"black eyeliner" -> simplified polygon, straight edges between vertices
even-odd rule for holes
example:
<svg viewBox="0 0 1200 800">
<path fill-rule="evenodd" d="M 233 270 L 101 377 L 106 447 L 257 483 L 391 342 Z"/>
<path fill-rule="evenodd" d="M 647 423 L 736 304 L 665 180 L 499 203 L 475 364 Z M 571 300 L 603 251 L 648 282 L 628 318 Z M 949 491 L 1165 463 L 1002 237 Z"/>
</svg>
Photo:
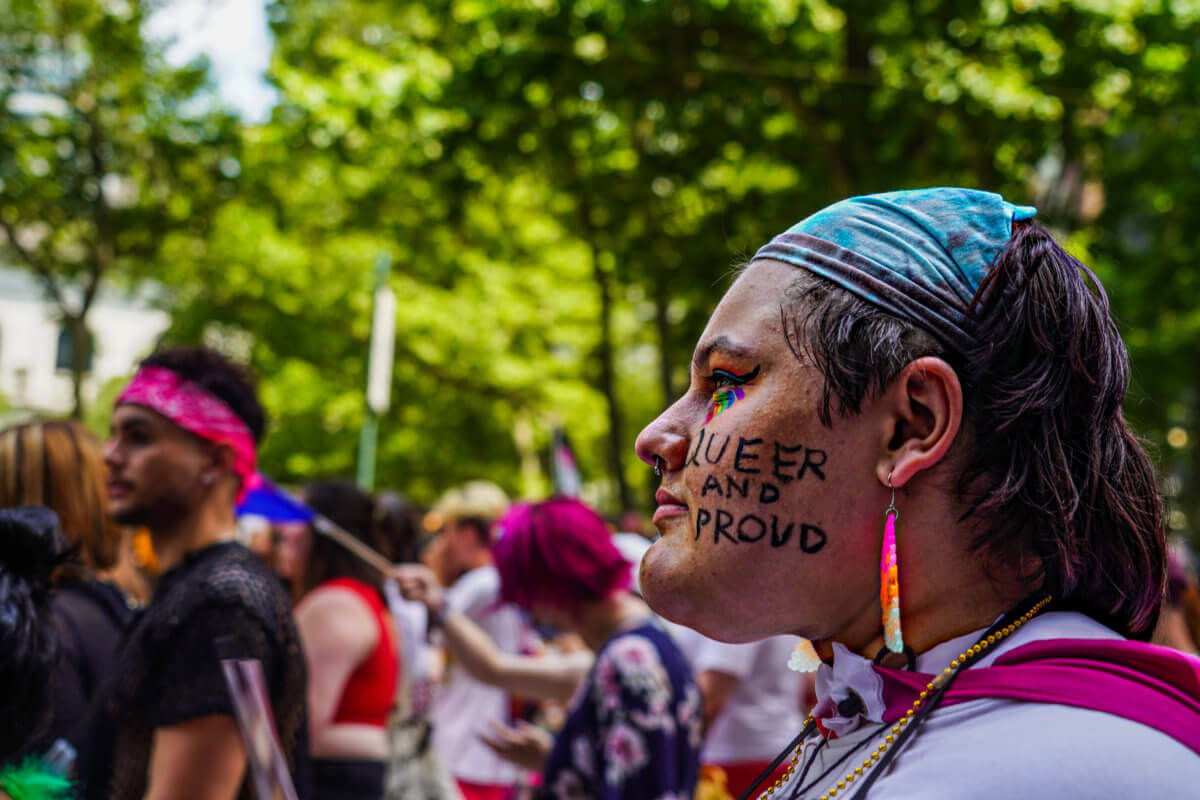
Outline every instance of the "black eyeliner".
<svg viewBox="0 0 1200 800">
<path fill-rule="evenodd" d="M 713 382 L 718 376 L 739 385 L 743 385 L 753 380 L 758 376 L 760 369 L 760 364 L 748 373 L 740 375 L 721 369 L 714 369 L 707 379 Z"/>
</svg>

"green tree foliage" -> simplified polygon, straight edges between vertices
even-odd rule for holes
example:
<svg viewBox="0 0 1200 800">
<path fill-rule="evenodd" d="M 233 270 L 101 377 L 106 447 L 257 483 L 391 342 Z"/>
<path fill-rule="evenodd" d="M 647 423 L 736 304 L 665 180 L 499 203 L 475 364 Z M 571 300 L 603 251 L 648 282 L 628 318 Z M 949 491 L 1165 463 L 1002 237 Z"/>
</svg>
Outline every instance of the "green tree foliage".
<svg viewBox="0 0 1200 800">
<path fill-rule="evenodd" d="M 102 279 L 121 281 L 155 275 L 162 236 L 184 227 L 201 236 L 207 229 L 209 210 L 235 193 L 237 131 L 235 118 L 214 108 L 202 62 L 179 70 L 165 65 L 160 48 L 144 39 L 141 28 L 153 5 L 137 0 L 0 0 L 0 257 L 35 274 L 71 332 L 75 417 L 83 416 L 80 382 L 88 356 L 87 316 Z"/>
<path fill-rule="evenodd" d="M 437 105 L 446 61 L 421 46 L 390 48 L 371 33 L 372 14 L 350 15 L 319 2 L 300 10 L 275 8 L 277 47 L 270 74 L 282 95 L 269 123 L 244 129 L 243 194 L 214 217 L 211 235 L 176 234 L 167 240 L 167 261 L 179 270 L 174 339 L 246 342 L 275 424 L 262 456 L 265 467 L 281 480 L 296 481 L 331 473 L 350 474 L 363 413 L 364 362 L 369 330 L 372 263 L 380 251 L 390 252 L 399 307 L 392 409 L 381 422 L 378 480 L 427 501 L 448 484 L 480 476 L 496 479 L 512 491 L 544 491 L 544 485 L 523 483 L 517 432 L 522 422 L 536 433 L 528 448 L 548 442 L 550 424 L 560 422 L 585 443 L 605 433 L 597 396 L 578 376 L 596 337 L 584 246 L 543 210 L 554 198 L 536 174 L 510 181 L 469 179 L 470 166 L 445 160 L 438 136 L 462 114 Z M 587 447 L 581 455 L 586 472 L 600 473 Z"/>
<path fill-rule="evenodd" d="M 379 479 L 427 500 L 450 482 L 484 475 L 519 493 L 547 489 L 533 465 L 558 424 L 571 433 L 586 479 L 611 511 L 649 496 L 650 471 L 631 457 L 634 433 L 685 386 L 692 345 L 735 265 L 778 231 L 828 203 L 851 194 L 936 184 L 976 185 L 1040 207 L 1042 215 L 1103 278 L 1135 359 L 1132 417 L 1157 441 L 1175 425 L 1195 434 L 1200 412 L 1200 280 L 1194 272 L 1198 117 L 1196 45 L 1200 14 L 1191 3 L 1129 0 L 847 0 L 424 0 L 420 2 L 276 0 L 268 5 L 275 45 L 269 76 L 281 98 L 268 121 L 239 128 L 237 193 L 211 212 L 188 191 L 189 223 L 160 234 L 159 272 L 173 289 L 174 339 L 217 343 L 254 363 L 275 423 L 262 457 L 269 471 L 287 482 L 352 468 L 363 403 L 372 262 L 381 251 L 392 255 L 399 308 L 393 408 L 382 422 Z M 1163 461 L 1185 492 L 1200 474 L 1200 449 L 1186 444 Z M 212 164 L 212 146 L 192 144 L 171 163 Z M 130 215 L 152 220 L 162 211 L 144 194 Z M 9 0 L 8 4 L 45 28 L 48 12 Z M 48 123 L 87 132 L 78 110 Z M 3 133 L 31 121 L 8 114 Z M 30 39 L 24 59 L 51 47 Z M 208 196 L 211 167 L 195 193 Z M 27 191 L 52 191 L 30 177 Z M 1180 508 L 1200 515 L 1200 500 Z"/>
</svg>

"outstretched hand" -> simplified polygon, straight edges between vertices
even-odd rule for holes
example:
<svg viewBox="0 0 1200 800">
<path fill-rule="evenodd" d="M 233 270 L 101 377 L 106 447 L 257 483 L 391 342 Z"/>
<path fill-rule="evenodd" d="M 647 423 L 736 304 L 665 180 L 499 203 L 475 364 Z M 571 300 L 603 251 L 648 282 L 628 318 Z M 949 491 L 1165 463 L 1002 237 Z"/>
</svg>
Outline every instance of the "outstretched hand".
<svg viewBox="0 0 1200 800">
<path fill-rule="evenodd" d="M 483 742 L 500 757 L 527 770 L 541 772 L 549 755 L 553 741 L 551 735 L 541 728 L 519 719 L 514 728 L 495 722 L 491 723 L 492 733 L 480 736 Z"/>
<path fill-rule="evenodd" d="M 435 574 L 429 567 L 419 564 L 401 564 L 394 567 L 393 576 L 396 580 L 402 594 L 406 599 L 424 604 L 434 616 L 441 615 L 445 601 L 445 593 Z"/>
</svg>

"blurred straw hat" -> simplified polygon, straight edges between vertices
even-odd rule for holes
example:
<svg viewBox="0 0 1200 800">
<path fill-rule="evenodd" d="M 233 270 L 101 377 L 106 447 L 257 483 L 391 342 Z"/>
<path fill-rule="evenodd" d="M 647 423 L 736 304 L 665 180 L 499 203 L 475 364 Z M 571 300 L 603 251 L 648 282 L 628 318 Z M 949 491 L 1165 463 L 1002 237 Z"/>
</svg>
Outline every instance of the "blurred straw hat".
<svg viewBox="0 0 1200 800">
<path fill-rule="evenodd" d="M 427 530 L 438 530 L 451 520 L 469 518 L 481 519 L 490 524 L 498 520 L 506 511 L 510 504 L 509 498 L 499 486 L 489 481 L 478 480 L 467 482 L 461 486 L 450 489 L 439 498 L 425 518 L 424 523 Z"/>
</svg>

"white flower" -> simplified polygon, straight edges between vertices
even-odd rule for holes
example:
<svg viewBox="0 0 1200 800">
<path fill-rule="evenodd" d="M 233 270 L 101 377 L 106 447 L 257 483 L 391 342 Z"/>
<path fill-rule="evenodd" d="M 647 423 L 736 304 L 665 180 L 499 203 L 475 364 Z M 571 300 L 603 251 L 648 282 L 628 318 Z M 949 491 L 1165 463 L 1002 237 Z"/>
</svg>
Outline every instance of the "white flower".
<svg viewBox="0 0 1200 800">
<path fill-rule="evenodd" d="M 680 724 L 687 732 L 689 744 L 697 749 L 701 746 L 703 738 L 702 700 L 698 688 L 695 684 L 689 683 L 685 689 L 683 698 L 678 706 L 677 717 Z"/>
<path fill-rule="evenodd" d="M 642 733 L 637 729 L 623 722 L 618 721 L 609 730 L 604 741 L 604 754 L 607 765 L 605 777 L 608 784 L 619 784 L 627 777 L 637 772 L 648 760 L 648 752 Z"/>
<path fill-rule="evenodd" d="M 552 795 L 559 800 L 589 800 L 589 795 L 579 777 L 575 772 L 568 768 L 560 771 L 550 789 Z"/>
<path fill-rule="evenodd" d="M 667 709 L 657 710 L 652 710 L 648 712 L 634 711 L 627 712 L 629 719 L 640 729 L 644 731 L 662 730 L 669 735 L 674 733 L 676 726 L 676 719 Z"/>
<path fill-rule="evenodd" d="M 593 692 L 597 703 L 602 711 L 609 711 L 618 709 L 622 706 L 621 689 L 616 662 L 607 657 L 607 652 L 600 659 L 596 666 L 595 677 Z"/>
<path fill-rule="evenodd" d="M 578 736 L 572 742 L 571 747 L 573 766 L 586 777 L 595 777 L 595 757 L 590 741 L 584 736 Z"/>
<path fill-rule="evenodd" d="M 669 713 L 668 706 L 673 693 L 668 674 L 653 643 L 640 635 L 621 636 L 606 649 L 602 660 L 615 668 L 617 681 L 634 695 L 643 699 L 648 712 L 654 715 L 665 715 Z M 607 678 L 607 674 L 597 671 L 601 681 Z"/>
</svg>

